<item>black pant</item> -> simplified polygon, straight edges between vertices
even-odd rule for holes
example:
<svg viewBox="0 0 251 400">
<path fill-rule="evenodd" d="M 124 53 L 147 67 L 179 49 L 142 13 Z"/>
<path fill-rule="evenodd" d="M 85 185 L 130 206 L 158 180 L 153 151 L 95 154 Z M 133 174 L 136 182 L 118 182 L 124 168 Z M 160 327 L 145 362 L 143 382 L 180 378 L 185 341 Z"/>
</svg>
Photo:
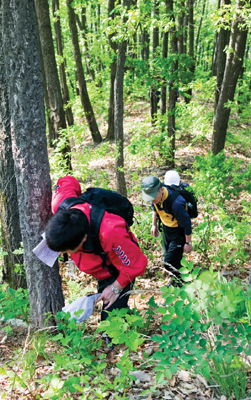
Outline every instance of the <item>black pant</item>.
<svg viewBox="0 0 251 400">
<path fill-rule="evenodd" d="M 123 290 L 120 294 L 117 300 L 106 310 L 104 310 L 105 305 L 103 303 L 103 308 L 101 314 L 101 321 L 104 321 L 108 316 L 107 310 L 108 312 L 112 311 L 113 309 L 117 309 L 128 308 L 128 304 L 129 296 L 128 292 L 133 289 L 133 287 L 135 280 L 134 280 L 128 284 Z M 116 279 L 117 278 L 113 277 L 113 276 L 104 280 L 98 280 L 98 293 L 101 293 L 105 288 L 113 283 Z"/>
<path fill-rule="evenodd" d="M 180 263 L 183 255 L 183 250 L 185 242 L 185 237 L 181 236 L 178 237 L 172 240 L 168 240 L 168 238 L 165 234 L 165 231 L 164 233 L 164 241 L 165 247 L 164 262 L 164 266 L 167 271 L 169 271 L 177 277 L 180 277 L 180 273 L 177 271 L 182 267 Z"/>
</svg>

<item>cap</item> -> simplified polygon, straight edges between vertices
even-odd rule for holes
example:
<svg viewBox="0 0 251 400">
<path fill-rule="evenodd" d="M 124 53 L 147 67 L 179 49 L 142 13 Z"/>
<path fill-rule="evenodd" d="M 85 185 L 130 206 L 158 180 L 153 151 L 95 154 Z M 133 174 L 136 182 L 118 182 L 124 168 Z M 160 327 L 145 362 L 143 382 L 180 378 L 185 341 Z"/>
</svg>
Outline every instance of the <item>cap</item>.
<svg viewBox="0 0 251 400">
<path fill-rule="evenodd" d="M 151 201 L 155 199 L 162 184 L 158 178 L 153 176 L 149 176 L 145 178 L 144 178 L 141 185 L 142 191 L 142 197 L 144 201 Z"/>
<path fill-rule="evenodd" d="M 173 170 L 169 170 L 171 171 L 167 171 L 165 175 L 164 182 L 165 185 L 174 185 L 178 186 L 180 183 L 180 178 L 179 174 L 175 171 Z"/>
</svg>

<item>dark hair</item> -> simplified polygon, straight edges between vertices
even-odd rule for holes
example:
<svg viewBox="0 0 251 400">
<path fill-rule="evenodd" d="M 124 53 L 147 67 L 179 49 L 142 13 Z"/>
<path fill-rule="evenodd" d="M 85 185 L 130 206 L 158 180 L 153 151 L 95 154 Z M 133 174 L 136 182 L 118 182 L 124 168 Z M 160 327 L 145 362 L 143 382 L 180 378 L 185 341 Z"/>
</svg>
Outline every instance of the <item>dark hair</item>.
<svg viewBox="0 0 251 400">
<path fill-rule="evenodd" d="M 48 246 L 51 250 L 63 252 L 67 250 L 73 250 L 79 246 L 85 235 L 88 233 L 89 227 L 88 221 L 86 215 L 82 211 L 75 209 L 58 210 L 51 218 L 48 223 L 46 227 L 45 233 L 46 241 Z"/>
</svg>

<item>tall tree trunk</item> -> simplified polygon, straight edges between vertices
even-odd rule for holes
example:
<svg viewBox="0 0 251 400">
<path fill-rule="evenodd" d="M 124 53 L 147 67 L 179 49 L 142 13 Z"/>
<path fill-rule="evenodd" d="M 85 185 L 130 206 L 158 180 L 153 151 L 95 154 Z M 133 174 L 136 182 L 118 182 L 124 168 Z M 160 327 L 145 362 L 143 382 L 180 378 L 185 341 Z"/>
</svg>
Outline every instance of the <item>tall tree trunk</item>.
<svg viewBox="0 0 251 400">
<path fill-rule="evenodd" d="M 124 106 L 123 101 L 123 92 L 124 70 L 126 55 L 127 41 L 125 40 L 118 44 L 117 68 L 116 69 L 115 87 L 114 118 L 115 133 L 116 149 L 116 175 L 117 191 L 121 194 L 125 196 L 127 195 L 124 168 L 124 145 L 123 122 L 123 110 Z M 123 7 L 128 9 L 130 5 L 130 0 L 123 0 Z M 123 23 L 125 23 L 125 16 L 123 19 Z"/>
<path fill-rule="evenodd" d="M 116 59 L 117 55 L 116 55 L 118 47 L 117 43 L 112 40 L 114 36 L 114 33 L 108 35 L 109 42 L 111 49 L 111 55 L 110 76 L 110 95 L 109 99 L 108 120 L 108 129 L 106 139 L 109 140 L 114 140 L 115 138 L 114 127 L 114 85 L 116 73 L 116 66 L 117 64 Z M 115 17 L 114 9 L 115 7 L 115 0 L 108 0 L 108 17 L 112 18 L 113 21 Z"/>
<path fill-rule="evenodd" d="M 215 31 L 214 41 L 214 45 L 212 58 L 211 69 L 211 76 L 216 76 L 217 74 L 217 61 L 218 43 L 218 31 Z M 218 9 L 220 8 L 221 0 L 218 0 Z"/>
<path fill-rule="evenodd" d="M 218 34 L 217 55 L 216 71 L 217 75 L 216 83 L 215 96 L 215 110 L 216 110 L 220 94 L 225 69 L 226 61 L 226 52 L 224 51 L 229 42 L 230 34 L 229 30 L 222 27 L 221 28 Z M 225 5 L 227 5 L 231 4 L 231 0 L 221 0 L 221 8 L 224 8 Z"/>
<path fill-rule="evenodd" d="M 247 31 L 244 27 L 245 23 L 239 11 L 245 6 L 245 2 L 242 0 L 237 0 L 236 7 L 237 11 L 232 23 L 230 40 L 229 45 L 229 51 L 227 57 L 223 80 L 217 107 L 215 111 L 213 125 L 213 132 L 211 150 L 215 155 L 224 149 L 227 129 L 230 113 L 230 107 L 226 107 L 225 104 L 229 101 L 233 101 L 238 78 L 242 68 L 247 36 Z"/>
<path fill-rule="evenodd" d="M 85 114 L 86 119 L 88 123 L 91 133 L 94 145 L 96 145 L 102 141 L 102 138 L 100 133 L 98 127 L 93 110 L 89 97 L 87 89 L 85 77 L 83 68 L 82 64 L 81 53 L 79 45 L 77 28 L 75 14 L 74 10 L 72 7 L 72 0 L 67 0 L 68 13 L 71 35 L 73 46 L 74 57 L 76 65 L 77 71 L 77 76 L 79 84 L 79 88 L 81 101 Z"/>
<path fill-rule="evenodd" d="M 44 71 L 46 78 L 47 91 L 50 110 L 50 116 L 52 123 L 54 139 L 58 139 L 60 134 L 59 131 L 66 128 L 65 112 L 64 111 L 63 102 L 57 68 L 54 49 L 51 27 L 50 22 L 49 9 L 48 0 L 34 0 L 36 12 L 38 33 L 39 35 L 39 42 L 41 46 L 41 55 L 42 53 Z M 62 152 L 67 164 L 68 169 L 72 170 L 71 163 L 71 151 L 68 139 Z"/>
<path fill-rule="evenodd" d="M 186 15 L 185 8 L 185 4 L 184 0 L 181 0 L 180 3 L 180 8 L 178 16 L 178 51 L 179 55 L 184 54 L 184 38 L 183 40 L 184 34 L 184 27 L 185 13 Z"/>
<path fill-rule="evenodd" d="M 197 61 L 198 46 L 199 42 L 200 32 L 201 28 L 204 15 L 205 12 L 206 0 L 203 0 L 201 15 L 198 26 L 197 30 L 195 46 L 196 57 L 195 57 Z"/>
<path fill-rule="evenodd" d="M 45 312 L 55 314 L 62 309 L 64 303 L 58 266 L 56 263 L 53 268 L 48 267 L 37 259 L 32 250 L 41 240 L 41 234 L 44 230 L 50 215 L 51 186 L 45 129 L 45 119 L 42 77 L 39 56 L 38 43 L 35 19 L 34 0 L 17 1 L 1 0 L 3 8 L 3 42 L 5 67 L 8 78 L 8 93 L 11 124 L 11 130 L 12 150 L 18 195 L 18 205 L 22 238 L 24 249 L 24 258 L 31 311 L 31 318 L 33 323 L 38 326 L 43 326 L 46 317 Z"/>
<path fill-rule="evenodd" d="M 164 115 L 166 114 L 167 106 L 167 86 L 166 82 L 164 82 L 161 87 L 161 99 L 160 110 L 162 115 Z M 163 32 L 162 52 L 162 56 L 163 60 L 167 59 L 168 51 L 168 30 L 167 32 Z M 166 14 L 168 17 L 168 4 L 167 0 L 166 1 Z"/>
<path fill-rule="evenodd" d="M 158 89 L 156 85 L 152 85 L 150 89 L 150 106 L 151 120 L 152 124 L 155 124 L 157 117 L 158 94 Z M 154 26 L 153 31 L 153 61 L 155 60 L 156 54 L 157 49 L 159 45 L 159 28 Z M 154 19 L 158 20 L 159 14 L 159 0 L 154 0 L 154 9 L 153 13 L 154 15 Z"/>
<path fill-rule="evenodd" d="M 189 69 L 193 77 L 195 68 L 194 55 L 194 19 L 193 21 L 194 0 L 188 0 L 187 5 L 188 3 L 188 12 L 189 18 L 188 16 L 189 30 L 189 51 L 190 65 Z M 190 103 L 192 95 L 192 90 L 190 87 L 186 92 L 184 98 L 186 103 Z"/>
<path fill-rule="evenodd" d="M 76 21 L 80 30 L 84 43 L 85 55 L 85 59 L 87 72 L 90 76 L 93 82 L 94 80 L 95 82 L 95 72 L 93 68 L 91 67 L 92 63 L 92 59 L 89 48 L 88 39 L 87 40 L 88 32 L 88 27 L 86 21 L 86 7 L 82 7 L 81 12 L 81 21 L 78 14 L 76 13 L 75 15 Z"/>
<path fill-rule="evenodd" d="M 168 166 L 173 169 L 175 162 L 175 110 L 177 98 L 177 87 L 178 81 L 175 88 L 174 83 L 173 75 L 178 68 L 178 62 L 177 57 L 172 64 L 172 75 L 169 81 L 169 97 L 168 120 L 168 137 L 170 141 L 170 151 L 168 157 L 166 161 Z M 171 54 L 174 56 L 178 54 L 177 38 L 175 25 L 175 21 L 173 7 L 173 0 L 167 0 L 167 6 L 171 16 L 170 18 L 173 22 L 170 31 Z"/>
<path fill-rule="evenodd" d="M 65 70 L 66 64 L 63 54 L 63 44 L 61 32 L 61 25 L 59 13 L 59 0 L 52 0 L 52 6 L 54 21 L 54 27 L 57 52 L 60 57 L 60 61 L 59 68 L 61 88 L 63 96 L 63 102 L 65 106 L 65 110 L 68 126 L 72 126 L 74 124 L 74 120 L 72 110 L 69 104 L 70 99 Z"/>
<path fill-rule="evenodd" d="M 7 283 L 14 289 L 21 287 L 26 287 L 26 281 L 25 272 L 22 267 L 23 263 L 23 255 L 13 254 L 13 251 L 19 249 L 22 241 L 17 203 L 18 202 L 16 180 L 14 170 L 14 161 L 12 155 L 11 139 L 9 103 L 7 85 L 8 77 L 5 70 L 3 44 L 3 34 L 2 29 L 3 25 L 2 16 L 2 0 L 0 0 L 0 195 L 1 213 L 0 211 L 1 227 L 2 250 L 9 254 L 3 256 L 3 281 Z M 15 264 L 20 264 L 20 274 L 15 273 Z"/>
</svg>

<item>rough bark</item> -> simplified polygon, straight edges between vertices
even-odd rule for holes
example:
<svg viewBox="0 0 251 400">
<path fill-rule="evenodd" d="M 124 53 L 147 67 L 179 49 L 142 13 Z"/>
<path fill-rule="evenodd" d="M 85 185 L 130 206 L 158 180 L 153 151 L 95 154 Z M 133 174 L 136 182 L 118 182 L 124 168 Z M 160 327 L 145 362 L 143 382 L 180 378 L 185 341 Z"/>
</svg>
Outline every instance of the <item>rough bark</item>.
<svg viewBox="0 0 251 400">
<path fill-rule="evenodd" d="M 226 53 L 224 50 L 226 46 L 229 42 L 230 34 L 228 27 L 224 27 L 226 28 L 224 30 L 223 26 L 218 34 L 217 53 L 216 69 L 216 73 L 217 79 L 216 78 L 215 99 L 215 109 L 216 109 L 218 102 L 222 84 L 224 73 L 226 62 Z M 225 5 L 227 5 L 231 4 L 231 0 L 221 0 L 221 5 L 222 9 Z"/>
<path fill-rule="evenodd" d="M 214 40 L 214 45 L 212 58 L 211 69 L 211 76 L 216 76 L 217 72 L 217 57 L 218 39 L 218 33 L 216 30 Z M 218 0 L 218 9 L 220 8 L 221 0 Z"/>
<path fill-rule="evenodd" d="M 13 254 L 13 251 L 19 249 L 22 241 L 20 226 L 19 215 L 17 204 L 17 191 L 16 180 L 14 170 L 14 161 L 12 155 L 11 139 L 10 118 L 7 84 L 8 78 L 6 72 L 4 61 L 3 43 L 2 20 L 2 0 L 0 0 L 0 197 L 1 211 L 0 215 L 1 223 L 1 228 L 2 250 L 9 254 L 3 257 L 3 263 L 2 270 L 4 282 L 14 289 L 21 287 L 26 288 L 25 270 L 22 271 L 23 260 L 23 256 Z M 20 274 L 15 273 L 15 264 L 20 264 Z"/>
<path fill-rule="evenodd" d="M 32 322 L 37 326 L 42 326 L 46 318 L 45 314 L 50 312 L 54 314 L 61 310 L 64 303 L 59 272 L 57 263 L 52 269 L 37 259 L 32 250 L 41 240 L 41 235 L 50 216 L 51 184 L 49 174 L 49 165 L 45 129 L 45 117 L 43 93 L 43 86 L 39 54 L 35 17 L 34 0 L 24 0 L 20 2 L 16 0 L 2 0 L 3 10 L 3 29 L 4 35 L 3 42 L 5 66 L 8 79 L 8 92 L 11 126 L 12 151 L 18 195 L 18 205 L 22 238 L 24 249 L 24 258 L 31 311 Z"/>
<path fill-rule="evenodd" d="M 194 20 L 193 16 L 194 12 L 194 0 L 188 0 L 188 16 L 189 36 L 189 50 L 188 55 L 189 53 L 190 61 L 191 65 L 190 65 L 189 69 L 193 76 L 195 70 L 194 51 Z M 186 103 L 190 103 L 192 95 L 192 90 L 190 87 L 186 92 L 184 98 Z"/>
<path fill-rule="evenodd" d="M 116 73 L 116 64 L 117 66 L 116 58 L 116 54 L 118 47 L 117 43 L 112 40 L 114 35 L 114 33 L 108 35 L 109 42 L 111 49 L 111 55 L 110 76 L 110 95 L 109 99 L 108 120 L 108 126 L 107 137 L 106 135 L 107 140 L 114 140 L 115 138 L 114 125 L 114 85 Z M 112 18 L 112 20 L 114 19 L 115 15 L 113 11 L 115 6 L 115 0 L 108 0 L 108 16 Z"/>
<path fill-rule="evenodd" d="M 68 13 L 70 30 L 71 31 L 71 35 L 73 46 L 74 57 L 76 65 L 77 71 L 77 76 L 79 84 L 79 89 L 81 102 L 83 107 L 86 119 L 87 120 L 92 137 L 94 145 L 96 145 L 102 141 L 102 138 L 100 133 L 98 127 L 93 110 L 89 97 L 83 68 L 78 38 L 78 34 L 75 15 L 74 9 L 71 7 L 72 2 L 71 0 L 67 0 Z"/>
<path fill-rule="evenodd" d="M 185 4 L 184 0 L 181 0 L 180 5 L 180 9 L 178 15 L 178 52 L 180 55 L 184 53 L 184 38 L 183 40 L 184 34 L 183 29 L 184 29 L 185 11 Z"/>
<path fill-rule="evenodd" d="M 61 57 L 61 61 L 59 65 L 60 80 L 63 97 L 63 103 L 65 106 L 65 110 L 68 126 L 72 126 L 74 124 L 74 120 L 72 110 L 69 104 L 70 99 L 66 76 L 66 62 L 63 55 L 63 44 L 61 30 L 61 25 L 59 13 L 59 0 L 52 0 L 52 7 L 54 19 L 54 26 L 55 36 L 57 51 L 58 55 Z"/>
<path fill-rule="evenodd" d="M 124 145 L 123 122 L 123 86 L 126 54 L 127 41 L 123 40 L 118 46 L 117 64 L 115 81 L 114 88 L 115 86 L 114 119 L 115 132 L 116 150 L 116 177 L 117 191 L 121 194 L 125 196 L 127 195 L 124 168 Z M 123 7 L 128 8 L 130 4 L 130 0 L 123 0 Z M 125 22 L 125 19 L 122 21 Z"/>
<path fill-rule="evenodd" d="M 244 27 L 244 22 L 241 16 L 236 13 L 232 23 L 230 40 L 229 45 L 229 51 L 227 57 L 223 80 L 217 107 L 215 111 L 213 125 L 213 132 L 211 150 L 215 155 L 224 149 L 227 129 L 230 113 L 230 108 L 224 105 L 229 101 L 233 101 L 238 78 L 242 68 L 247 36 L 247 31 Z M 237 10 L 240 10 L 245 4 L 243 0 L 238 0 L 236 6 Z"/>
</svg>

